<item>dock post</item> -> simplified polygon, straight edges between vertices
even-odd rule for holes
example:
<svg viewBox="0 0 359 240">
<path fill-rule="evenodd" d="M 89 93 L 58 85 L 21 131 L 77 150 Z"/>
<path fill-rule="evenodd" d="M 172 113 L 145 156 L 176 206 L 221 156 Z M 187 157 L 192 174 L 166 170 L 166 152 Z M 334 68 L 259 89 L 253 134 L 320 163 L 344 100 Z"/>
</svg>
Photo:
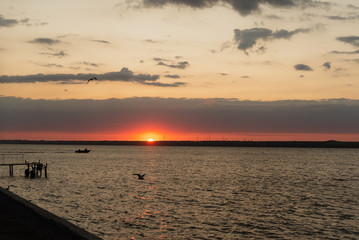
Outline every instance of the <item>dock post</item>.
<svg viewBox="0 0 359 240">
<path fill-rule="evenodd" d="M 12 176 L 13 176 L 13 165 L 10 164 L 9 167 L 9 175 Z"/>
<path fill-rule="evenodd" d="M 34 165 L 35 177 L 38 177 L 38 166 L 37 168 L 38 164 L 36 163 L 34 163 Z"/>
<path fill-rule="evenodd" d="M 46 162 L 44 169 L 45 178 L 47 178 L 47 164 Z"/>
<path fill-rule="evenodd" d="M 28 170 L 26 175 L 25 173 L 25 177 L 29 178 L 30 176 L 30 163 L 28 163 L 27 166 L 27 170 Z"/>
</svg>

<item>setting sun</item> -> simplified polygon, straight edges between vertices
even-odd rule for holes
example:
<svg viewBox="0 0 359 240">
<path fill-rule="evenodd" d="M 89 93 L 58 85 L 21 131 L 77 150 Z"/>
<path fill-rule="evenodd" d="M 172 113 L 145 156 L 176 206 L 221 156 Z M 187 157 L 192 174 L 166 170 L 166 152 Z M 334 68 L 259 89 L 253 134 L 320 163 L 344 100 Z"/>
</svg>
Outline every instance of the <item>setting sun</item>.
<svg viewBox="0 0 359 240">
<path fill-rule="evenodd" d="M 155 141 L 151 138 L 147 139 L 147 142 L 153 142 Z"/>
</svg>

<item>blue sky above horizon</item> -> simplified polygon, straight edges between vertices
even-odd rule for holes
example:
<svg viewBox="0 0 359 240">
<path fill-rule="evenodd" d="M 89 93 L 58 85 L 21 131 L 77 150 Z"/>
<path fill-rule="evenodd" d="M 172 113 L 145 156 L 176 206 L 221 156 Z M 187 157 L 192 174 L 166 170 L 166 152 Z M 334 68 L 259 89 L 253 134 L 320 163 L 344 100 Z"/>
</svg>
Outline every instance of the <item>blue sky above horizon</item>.
<svg viewBox="0 0 359 240">
<path fill-rule="evenodd" d="M 55 131 L 75 132 L 82 125 L 68 122 L 65 117 L 63 128 L 56 130 L 55 119 L 39 109 L 52 124 L 46 129 L 37 126 L 20 129 L 20 125 L 12 125 L 15 114 L 7 108 L 10 101 L 16 113 L 20 103 L 32 110 L 38 108 L 32 104 L 39 100 L 47 102 L 42 107 L 54 116 L 58 115 L 51 110 L 50 105 L 68 104 L 68 113 L 61 108 L 62 114 L 72 114 L 78 107 L 69 100 L 83 100 L 87 108 L 111 99 L 116 99 L 112 110 L 118 109 L 120 117 L 124 102 L 136 99 L 143 103 L 132 107 L 132 117 L 125 122 L 118 120 L 124 126 L 136 128 L 135 119 L 145 115 L 153 129 L 141 129 L 148 132 L 185 132 L 194 136 L 223 135 L 241 138 L 245 135 L 264 133 L 309 134 L 349 134 L 351 140 L 359 138 L 359 130 L 351 121 L 358 120 L 359 64 L 359 4 L 357 0 L 329 1 L 301 0 L 202 0 L 188 1 L 184 0 L 82 1 L 3 0 L 0 4 L 0 110 L 5 117 L 0 123 L 0 130 L 7 133 L 11 131 L 24 132 L 51 132 Z M 309 103 L 322 107 L 328 111 L 321 120 L 325 130 L 316 128 L 318 118 Z M 149 118 L 141 107 L 148 101 L 154 104 L 147 109 L 156 109 L 157 103 L 163 111 L 156 110 L 158 117 L 153 114 Z M 199 101 L 203 104 L 195 118 L 190 113 L 192 101 Z M 217 121 L 209 121 L 207 132 L 202 129 L 206 113 Z M 293 122 L 292 126 L 281 130 L 274 126 L 274 120 L 281 126 L 286 126 L 286 119 Z M 296 113 L 302 113 L 303 124 L 294 124 Z M 283 110 L 283 115 L 276 111 L 284 105 L 297 111 Z M 171 115 L 183 120 L 171 126 Z M 167 130 L 156 130 L 158 122 L 163 122 Z M 225 116 L 222 120 L 215 118 L 220 108 Z M 242 106 L 251 103 L 253 107 L 250 114 Z M 26 114 L 21 117 L 39 119 L 23 109 Z M 259 125 L 248 126 L 242 118 Z M 264 119 L 268 117 L 267 121 L 255 121 L 256 115 Z M 87 80 L 92 77 L 98 78 L 87 84 Z M 206 109 L 211 101 L 212 111 Z M 235 126 L 232 121 L 237 121 L 240 126 Z M 179 112 L 187 118 L 179 118 Z M 101 130 L 103 136 L 109 130 Z M 185 119 L 194 124 L 185 124 Z M 268 110 L 263 107 L 267 102 Z M 175 105 L 173 99 L 179 100 Z M 341 112 L 339 106 L 345 109 Z"/>
</svg>

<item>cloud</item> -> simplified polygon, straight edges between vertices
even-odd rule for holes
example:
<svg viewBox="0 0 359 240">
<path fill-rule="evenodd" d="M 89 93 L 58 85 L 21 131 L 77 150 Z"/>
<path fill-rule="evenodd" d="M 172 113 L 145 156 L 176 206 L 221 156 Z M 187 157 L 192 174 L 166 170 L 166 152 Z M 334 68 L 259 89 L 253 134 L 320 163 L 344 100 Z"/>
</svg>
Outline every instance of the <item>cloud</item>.
<svg viewBox="0 0 359 240">
<path fill-rule="evenodd" d="M 331 69 L 331 63 L 330 62 L 326 62 L 321 66 L 328 70 Z"/>
<path fill-rule="evenodd" d="M 240 101 L 236 99 L 206 99 L 140 98 L 94 100 L 87 99 L 81 100 L 70 99 L 66 100 L 38 100 L 9 97 L 0 97 L 0 132 L 32 132 L 36 131 L 86 133 L 102 132 L 107 133 L 132 131 L 137 130 L 145 125 L 164 126 L 173 131 L 184 133 L 239 133 L 243 132 L 262 133 L 314 133 L 359 134 L 359 100 L 337 99 L 313 101 L 296 100 L 270 101 L 266 102 L 258 101 Z"/>
<path fill-rule="evenodd" d="M 92 67 L 98 67 L 102 64 L 95 63 L 84 61 L 78 63 L 81 64 Z"/>
<path fill-rule="evenodd" d="M 19 21 L 15 19 L 8 19 L 4 18 L 1 14 L 0 16 L 0 27 L 12 27 L 20 23 L 19 22 Z"/>
<path fill-rule="evenodd" d="M 329 53 L 336 54 L 359 54 L 359 48 L 358 50 L 352 51 L 337 51 L 335 50 L 336 51 L 332 51 Z"/>
<path fill-rule="evenodd" d="M 358 7 L 354 5 L 350 5 L 352 4 L 346 6 L 351 9 L 358 10 L 359 8 L 359 7 Z"/>
<path fill-rule="evenodd" d="M 212 7 L 216 5 L 224 5 L 229 7 L 236 11 L 240 14 L 245 16 L 256 12 L 260 12 L 261 5 L 269 5 L 273 7 L 285 8 L 292 7 L 303 7 L 301 8 L 310 7 L 329 7 L 331 4 L 327 2 L 322 2 L 310 0 L 143 0 L 143 5 L 146 7 L 160 7 L 171 4 L 173 5 L 184 6 L 195 8 L 208 8 Z"/>
<path fill-rule="evenodd" d="M 176 62 L 171 60 L 160 58 L 153 58 L 153 60 L 157 62 L 157 65 L 164 66 L 171 68 L 181 69 L 185 69 L 189 66 L 189 62 L 185 61 Z"/>
<path fill-rule="evenodd" d="M 228 76 L 228 73 L 218 73 L 219 75 L 224 76 Z"/>
<path fill-rule="evenodd" d="M 347 18 L 339 16 L 326 16 L 328 19 L 333 20 L 347 20 Z"/>
<path fill-rule="evenodd" d="M 301 28 L 290 31 L 284 29 L 278 30 L 274 32 L 272 30 L 265 28 L 252 28 L 250 29 L 246 29 L 242 30 L 238 29 L 234 29 L 234 41 L 239 44 L 238 45 L 238 49 L 239 49 L 245 52 L 256 45 L 258 40 L 266 41 L 278 39 L 289 39 L 293 36 L 300 33 L 307 33 L 313 30 L 309 28 Z M 259 48 L 262 52 L 266 49 L 262 46 Z"/>
<path fill-rule="evenodd" d="M 105 40 L 92 40 L 92 41 L 100 43 L 109 44 L 110 44 L 110 42 Z"/>
<path fill-rule="evenodd" d="M 86 74 L 82 73 L 76 74 L 38 74 L 34 75 L 14 76 L 10 76 L 4 75 L 0 76 L 0 83 L 24 83 L 47 82 L 53 82 L 65 84 L 77 84 L 80 82 L 87 82 L 88 78 L 95 77 L 99 80 L 96 81 L 115 81 L 132 82 L 139 83 L 145 85 L 165 87 L 177 87 L 187 85 L 183 82 L 177 82 L 169 84 L 165 83 L 155 82 L 159 79 L 159 75 L 141 74 L 135 74 L 129 69 L 124 67 L 118 72 L 110 72 L 102 74 Z"/>
<path fill-rule="evenodd" d="M 346 71 L 348 69 L 342 68 L 335 68 L 333 72 L 334 72 L 333 77 L 338 77 L 336 78 L 341 77 L 347 77 L 351 75 Z"/>
<path fill-rule="evenodd" d="M 159 43 L 161 42 L 156 40 L 150 39 L 147 39 L 143 40 L 144 42 L 153 43 Z"/>
<path fill-rule="evenodd" d="M 313 70 L 310 66 L 303 64 L 298 64 L 294 66 L 295 69 L 299 71 L 313 71 Z"/>
<path fill-rule="evenodd" d="M 297 0 L 296 3 L 297 3 L 296 5 L 301 7 L 302 8 L 316 8 L 329 9 L 333 4 L 334 3 L 324 1 L 310 0 Z"/>
<path fill-rule="evenodd" d="M 166 83 L 156 82 L 152 82 L 150 83 L 145 83 L 143 84 L 152 86 L 165 87 L 178 87 L 187 85 L 187 83 L 183 82 Z"/>
<path fill-rule="evenodd" d="M 342 37 L 337 37 L 337 40 L 351 45 L 355 47 L 359 47 L 359 36 L 344 36 Z"/>
<path fill-rule="evenodd" d="M 41 52 L 38 54 L 45 55 L 46 55 L 50 57 L 56 57 L 60 58 L 68 56 L 67 52 L 63 50 L 57 50 L 50 48 L 48 48 L 48 51 L 50 52 Z"/>
<path fill-rule="evenodd" d="M 359 15 L 354 15 L 345 17 L 333 15 L 334 16 L 324 16 L 327 18 L 331 20 L 342 21 L 352 20 L 356 20 L 359 19 Z"/>
<path fill-rule="evenodd" d="M 63 65 L 59 64 L 49 63 L 44 64 L 46 63 L 34 63 L 34 64 L 44 67 L 51 67 L 49 68 L 54 67 L 59 68 L 63 68 Z"/>
<path fill-rule="evenodd" d="M 264 28 L 254 28 L 250 29 L 243 29 L 245 30 L 234 29 L 235 36 L 234 37 L 236 43 L 237 41 L 238 45 L 238 49 L 245 51 L 248 49 L 253 47 L 257 42 L 257 40 L 261 40 L 259 39 L 265 40 L 271 37 L 272 33 L 272 30 Z"/>
<path fill-rule="evenodd" d="M 57 38 L 62 38 L 75 37 L 79 35 L 77 34 L 65 34 L 57 36 Z"/>
<path fill-rule="evenodd" d="M 49 38 L 35 38 L 35 39 L 28 42 L 38 44 L 52 45 L 60 43 L 62 41 L 58 40 Z"/>
<path fill-rule="evenodd" d="M 17 25 L 34 26 L 32 25 L 39 26 L 40 26 L 48 24 L 47 22 L 39 22 L 35 20 L 36 21 L 29 19 L 31 18 L 25 18 L 20 20 L 14 19 L 7 19 L 0 15 L 0 27 L 13 27 Z"/>
<path fill-rule="evenodd" d="M 178 75 L 165 75 L 165 77 L 170 78 L 177 79 L 181 77 Z"/>
<path fill-rule="evenodd" d="M 172 68 L 183 69 L 187 68 L 189 65 L 190 64 L 186 61 L 182 61 L 184 62 L 179 62 L 176 64 L 168 64 L 164 62 L 159 62 L 158 65 L 165 66 Z"/>
<path fill-rule="evenodd" d="M 301 33 L 307 33 L 313 30 L 309 28 L 300 28 L 292 31 L 290 31 L 282 29 L 277 31 L 273 33 L 273 38 L 276 39 L 289 39 L 294 35 Z"/>
<path fill-rule="evenodd" d="M 266 15 L 265 18 L 272 20 L 281 20 L 282 18 L 282 17 L 275 15 L 271 14 L 273 15 Z"/>
</svg>

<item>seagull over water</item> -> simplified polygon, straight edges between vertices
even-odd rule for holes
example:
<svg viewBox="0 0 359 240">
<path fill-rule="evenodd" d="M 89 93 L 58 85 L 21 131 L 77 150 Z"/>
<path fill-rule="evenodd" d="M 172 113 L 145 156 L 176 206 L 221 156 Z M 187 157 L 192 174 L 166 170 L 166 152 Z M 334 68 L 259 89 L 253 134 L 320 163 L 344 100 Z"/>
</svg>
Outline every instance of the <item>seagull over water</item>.
<svg viewBox="0 0 359 240">
<path fill-rule="evenodd" d="M 131 174 L 133 175 L 137 175 L 139 180 L 144 180 L 144 178 L 145 174 L 141 175 L 142 174 Z"/>
<path fill-rule="evenodd" d="M 91 81 L 93 80 L 97 80 L 97 78 L 95 77 L 91 77 L 93 78 L 88 79 L 87 84 Z"/>
</svg>

